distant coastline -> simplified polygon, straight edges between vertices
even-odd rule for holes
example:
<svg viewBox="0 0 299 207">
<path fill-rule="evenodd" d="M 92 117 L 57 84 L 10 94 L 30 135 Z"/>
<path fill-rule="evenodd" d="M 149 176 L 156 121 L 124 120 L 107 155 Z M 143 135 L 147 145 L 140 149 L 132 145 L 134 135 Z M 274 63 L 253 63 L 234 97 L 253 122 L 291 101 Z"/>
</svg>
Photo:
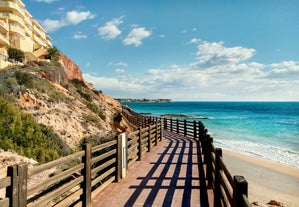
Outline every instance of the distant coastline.
<svg viewBox="0 0 299 207">
<path fill-rule="evenodd" d="M 144 98 L 142 99 L 126 98 L 116 98 L 114 99 L 120 102 L 172 102 L 172 100 L 170 99 L 148 99 Z"/>
</svg>

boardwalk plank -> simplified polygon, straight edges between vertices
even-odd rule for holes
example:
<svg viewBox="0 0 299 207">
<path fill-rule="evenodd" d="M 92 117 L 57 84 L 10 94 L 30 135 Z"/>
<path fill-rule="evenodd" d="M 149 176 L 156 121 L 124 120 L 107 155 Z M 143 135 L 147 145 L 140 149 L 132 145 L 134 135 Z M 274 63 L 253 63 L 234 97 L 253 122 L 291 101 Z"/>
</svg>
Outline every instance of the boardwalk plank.
<svg viewBox="0 0 299 207">
<path fill-rule="evenodd" d="M 162 142 L 158 142 L 158 145 L 152 148 L 150 153 L 146 153 L 141 160 L 134 163 L 128 171 L 127 176 L 118 183 L 112 183 L 105 189 L 98 194 L 92 201 L 92 206 L 110 207 L 114 206 L 199 206 L 209 207 L 211 203 L 209 204 L 211 193 L 208 193 L 205 182 L 201 157 L 199 146 L 195 140 L 178 135 L 170 132 L 164 131 L 164 136 Z"/>
</svg>

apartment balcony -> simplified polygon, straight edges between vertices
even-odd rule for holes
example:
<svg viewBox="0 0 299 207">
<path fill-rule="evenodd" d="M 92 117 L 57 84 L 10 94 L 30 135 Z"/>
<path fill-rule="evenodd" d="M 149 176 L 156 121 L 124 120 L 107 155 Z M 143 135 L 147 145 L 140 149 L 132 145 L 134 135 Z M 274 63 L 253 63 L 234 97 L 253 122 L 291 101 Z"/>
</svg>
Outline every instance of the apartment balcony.
<svg viewBox="0 0 299 207">
<path fill-rule="evenodd" d="M 35 48 L 38 48 L 42 46 L 47 46 L 47 43 L 40 38 L 41 37 L 35 36 L 33 38 L 34 41 L 38 46 L 35 45 Z"/>
<path fill-rule="evenodd" d="M 25 25 L 28 27 L 32 28 L 32 20 L 30 18 L 26 17 L 25 17 L 24 21 L 25 19 Z"/>
<path fill-rule="evenodd" d="M 52 47 L 52 44 L 50 40 L 48 38 L 46 42 L 46 43 L 48 47 Z"/>
<path fill-rule="evenodd" d="M 36 29 L 36 27 L 34 27 L 32 31 L 34 35 L 34 36 L 38 36 L 39 38 L 43 39 L 44 42 L 46 39 L 46 34 L 41 31 Z"/>
<path fill-rule="evenodd" d="M 34 24 L 34 26 L 32 30 L 33 30 L 33 33 L 45 40 L 46 40 L 46 34 L 44 30 L 43 30 L 41 26 L 37 25 L 35 21 Z"/>
<path fill-rule="evenodd" d="M 8 13 L 6 12 L 0 12 L 0 19 L 2 19 L 6 20 L 8 16 Z M 0 5 L 1 7 L 1 3 L 0 1 Z"/>
<path fill-rule="evenodd" d="M 0 32 L 3 32 L 4 33 L 9 31 L 9 27 L 8 23 L 5 22 L 0 20 Z"/>
<path fill-rule="evenodd" d="M 25 37 L 25 32 L 22 28 L 17 25 L 12 25 L 11 23 L 10 28 L 10 33 L 14 33 L 13 34 L 18 36 Z"/>
<path fill-rule="evenodd" d="M 7 1 L 1 1 L 0 3 L 0 7 L 3 9 L 7 10 L 16 11 L 21 15 L 24 16 L 25 14 L 25 8 L 20 6 L 17 4 L 13 2 Z"/>
<path fill-rule="evenodd" d="M 19 23 L 19 24 L 24 26 L 25 24 L 24 20 L 19 16 L 14 14 L 8 14 L 8 17 L 10 21 L 13 21 Z"/>
<path fill-rule="evenodd" d="M 0 46 L 5 46 L 9 45 L 9 40 L 8 36 L 4 35 L 5 34 L 0 33 Z"/>
<path fill-rule="evenodd" d="M 33 34 L 31 28 L 29 28 L 25 26 L 25 33 L 27 37 L 32 37 Z"/>
</svg>

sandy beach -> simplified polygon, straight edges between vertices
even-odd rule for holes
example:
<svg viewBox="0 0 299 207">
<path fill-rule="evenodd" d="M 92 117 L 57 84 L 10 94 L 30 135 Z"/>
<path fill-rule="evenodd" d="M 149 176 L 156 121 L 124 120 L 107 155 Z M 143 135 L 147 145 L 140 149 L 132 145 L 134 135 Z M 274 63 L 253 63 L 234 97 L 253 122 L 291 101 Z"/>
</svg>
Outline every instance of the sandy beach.
<svg viewBox="0 0 299 207">
<path fill-rule="evenodd" d="M 257 202 L 263 206 L 269 206 L 265 204 L 271 200 L 274 200 L 283 203 L 285 207 L 299 207 L 299 168 L 292 167 L 285 165 L 260 158 L 226 150 L 223 150 L 223 158 L 227 166 L 233 175 L 241 175 L 245 177 L 248 183 L 249 187 L 249 200 L 252 202 Z"/>
</svg>

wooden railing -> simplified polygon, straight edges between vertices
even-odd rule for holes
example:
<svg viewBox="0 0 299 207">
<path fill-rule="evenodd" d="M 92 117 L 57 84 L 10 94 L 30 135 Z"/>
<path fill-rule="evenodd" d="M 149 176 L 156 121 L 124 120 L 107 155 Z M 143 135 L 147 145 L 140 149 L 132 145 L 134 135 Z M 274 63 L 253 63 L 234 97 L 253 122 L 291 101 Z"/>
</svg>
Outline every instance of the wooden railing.
<svg viewBox="0 0 299 207">
<path fill-rule="evenodd" d="M 215 148 L 213 142 L 213 138 L 209 135 L 207 130 L 202 122 L 198 121 L 199 122 L 193 121 L 168 119 L 164 118 L 163 120 L 164 130 L 166 130 L 187 136 L 191 137 L 199 141 L 201 145 L 201 149 L 204 156 L 203 161 L 206 166 L 205 169 L 205 174 L 208 186 L 213 189 L 214 195 L 214 207 L 222 206 L 243 207 L 247 207 L 251 206 L 248 197 L 248 184 L 244 177 L 236 175 L 232 176 L 225 164 L 222 157 L 222 148 Z"/>
<path fill-rule="evenodd" d="M 154 124 L 158 122 L 161 122 L 162 118 L 150 116 L 144 116 L 138 113 L 137 113 L 130 108 L 126 106 L 122 106 L 122 115 L 126 117 L 128 121 L 136 126 L 141 127 L 146 127 L 152 124 Z"/>
<path fill-rule="evenodd" d="M 121 136 L 117 136 L 114 140 L 92 147 L 91 144 L 84 145 L 81 151 L 75 153 L 51 162 L 29 168 L 27 164 L 24 164 L 8 167 L 7 177 L 0 179 L 0 191 L 5 190 L 5 196 L 0 199 L 0 207 L 21 207 L 26 206 L 30 207 L 41 206 L 90 206 L 92 198 L 112 182 L 122 180 L 122 164 L 123 159 L 122 155 Z M 214 148 L 213 138 L 209 135 L 202 122 L 197 121 L 177 120 L 139 115 L 128 108 L 124 106 L 123 114 L 129 121 L 139 127 L 136 131 L 129 133 L 126 137 L 126 146 L 125 150 L 126 158 L 126 166 L 130 167 L 136 160 L 141 160 L 144 153 L 148 152 L 163 138 L 163 129 L 193 138 L 200 142 L 205 168 L 205 177 L 207 181 L 207 185 L 214 191 L 214 206 L 250 207 L 247 195 L 248 186 L 246 180 L 241 176 L 232 176 L 223 161 L 221 148 Z M 27 185 L 35 179 L 34 185 Z M 38 179 L 42 181 L 37 183 Z"/>
<path fill-rule="evenodd" d="M 123 150 L 121 140 L 123 135 L 120 135 L 110 141 L 93 147 L 88 143 L 84 145 L 81 151 L 75 153 L 51 162 L 29 168 L 27 164 L 22 164 L 8 167 L 7 177 L 0 179 L 0 191 L 5 189 L 5 195 L 2 199 L 0 195 L 0 207 L 20 207 L 63 206 L 90 206 L 92 198 L 112 182 L 114 181 L 119 182 L 122 178 Z M 140 160 L 143 154 L 149 151 L 156 145 L 158 141 L 162 140 L 162 124 L 160 122 L 153 125 L 149 125 L 144 128 L 140 128 L 136 131 L 131 133 L 126 136 L 126 146 L 125 150 L 126 166 L 131 166 L 136 160 Z M 29 185 L 33 180 L 35 184 Z"/>
<path fill-rule="evenodd" d="M 146 116 L 142 116 L 136 113 L 127 107 L 123 107 L 123 112 L 127 119 L 137 124 L 161 122 L 163 122 L 163 129 L 172 132 L 193 138 L 200 142 L 201 148 L 203 155 L 203 162 L 205 166 L 205 175 L 207 182 L 208 187 L 212 189 L 214 193 L 214 206 L 217 207 L 223 206 L 242 207 L 247 207 L 251 206 L 248 197 L 248 184 L 244 177 L 238 175 L 232 176 L 225 164 L 222 157 L 222 148 L 215 148 L 213 142 L 213 138 L 209 135 L 207 130 L 202 122 L 198 121 L 191 121 L 176 119 L 159 118 L 155 117 Z"/>
</svg>

